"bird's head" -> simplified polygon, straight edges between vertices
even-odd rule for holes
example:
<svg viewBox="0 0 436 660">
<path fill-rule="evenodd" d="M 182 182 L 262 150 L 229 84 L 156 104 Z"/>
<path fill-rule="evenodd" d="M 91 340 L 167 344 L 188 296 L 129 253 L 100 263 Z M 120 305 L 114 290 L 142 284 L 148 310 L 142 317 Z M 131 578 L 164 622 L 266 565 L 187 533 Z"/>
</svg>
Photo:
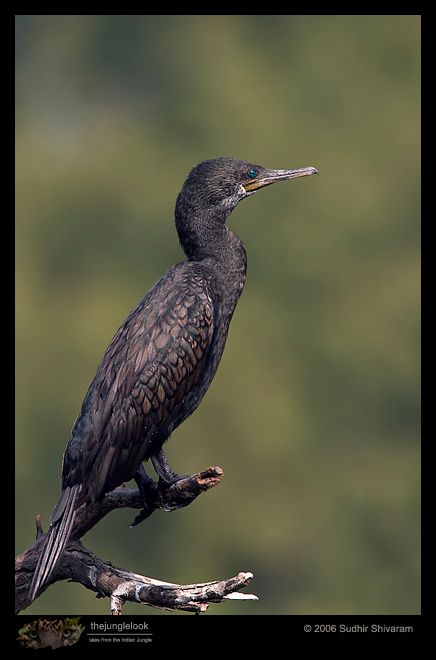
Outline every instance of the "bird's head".
<svg viewBox="0 0 436 660">
<path fill-rule="evenodd" d="M 203 161 L 191 170 L 177 199 L 176 206 L 176 224 L 180 239 L 185 250 L 189 253 L 188 242 L 195 244 L 195 236 L 198 232 L 203 233 L 207 226 L 217 228 L 224 225 L 231 212 L 241 200 L 262 188 L 277 182 L 319 173 L 312 167 L 289 170 L 268 169 L 253 163 L 226 157 L 221 157 L 215 159 Z"/>
<path fill-rule="evenodd" d="M 195 211 L 198 206 L 202 209 L 221 209 L 225 211 L 227 216 L 242 199 L 252 194 L 261 188 L 277 182 L 294 178 L 318 174 L 317 170 L 312 167 L 288 170 L 268 169 L 253 163 L 226 157 L 222 157 L 202 162 L 192 169 L 178 198 L 178 205 L 183 204 L 189 205 Z"/>
</svg>

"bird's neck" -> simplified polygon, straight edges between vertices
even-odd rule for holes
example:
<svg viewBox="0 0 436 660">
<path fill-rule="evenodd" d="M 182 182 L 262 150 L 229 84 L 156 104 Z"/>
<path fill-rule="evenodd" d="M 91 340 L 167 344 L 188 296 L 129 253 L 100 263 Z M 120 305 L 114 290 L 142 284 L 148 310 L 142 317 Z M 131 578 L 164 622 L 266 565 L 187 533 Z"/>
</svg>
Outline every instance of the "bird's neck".
<svg viewBox="0 0 436 660">
<path fill-rule="evenodd" d="M 238 270 L 245 267 L 246 258 L 244 245 L 239 237 L 227 228 L 226 221 L 232 211 L 224 208 L 203 209 L 199 210 L 179 208 L 176 207 L 176 226 L 181 245 L 188 259 L 192 261 L 202 261 L 206 259 L 212 259 L 223 266 Z"/>
<path fill-rule="evenodd" d="M 241 239 L 233 232 L 226 227 L 227 216 L 231 213 L 223 211 L 222 217 L 218 217 L 218 212 L 215 208 L 213 216 L 203 210 L 197 217 L 194 213 L 184 214 L 176 212 L 176 225 L 181 245 L 189 261 L 202 264 L 211 274 L 215 283 L 215 290 L 222 292 L 224 305 L 233 311 L 244 286 L 247 264 L 245 247 Z"/>
<path fill-rule="evenodd" d="M 220 261 L 216 263 L 215 272 L 215 277 L 222 294 L 222 308 L 224 312 L 224 317 L 228 316 L 228 323 L 230 323 L 234 310 L 241 294 L 245 284 L 247 265 L 247 260 L 245 247 L 241 239 L 235 234 L 231 230 L 227 229 L 226 240 L 227 238 L 227 245 L 224 258 Z"/>
</svg>

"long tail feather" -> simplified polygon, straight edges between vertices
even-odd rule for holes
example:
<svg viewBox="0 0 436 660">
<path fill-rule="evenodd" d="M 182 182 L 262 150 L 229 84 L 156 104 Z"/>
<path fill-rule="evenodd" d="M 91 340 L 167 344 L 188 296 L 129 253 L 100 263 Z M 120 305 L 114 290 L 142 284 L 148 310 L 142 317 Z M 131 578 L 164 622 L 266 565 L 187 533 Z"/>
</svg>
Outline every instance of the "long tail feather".
<svg viewBox="0 0 436 660">
<path fill-rule="evenodd" d="M 52 573 L 62 555 L 68 540 L 75 517 L 77 500 L 80 490 L 80 486 L 74 486 L 63 491 L 61 498 L 56 506 L 51 518 L 51 522 L 45 543 L 40 555 L 31 584 L 29 596 L 31 601 L 35 599 L 44 584 Z"/>
</svg>

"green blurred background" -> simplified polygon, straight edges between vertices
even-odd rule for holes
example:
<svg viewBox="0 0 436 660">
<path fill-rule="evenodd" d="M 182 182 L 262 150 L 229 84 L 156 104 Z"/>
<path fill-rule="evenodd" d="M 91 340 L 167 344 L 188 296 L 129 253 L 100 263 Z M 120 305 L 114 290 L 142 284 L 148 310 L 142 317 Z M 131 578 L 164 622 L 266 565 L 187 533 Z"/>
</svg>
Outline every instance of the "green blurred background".
<svg viewBox="0 0 436 660">
<path fill-rule="evenodd" d="M 129 312 L 166 269 L 183 258 L 173 223 L 174 201 L 190 168 L 200 161 L 225 154 L 274 168 L 317 167 L 321 176 L 296 180 L 265 189 L 238 207 L 228 223 L 246 243 L 249 264 L 246 287 L 236 310 L 222 364 L 201 408 L 175 433 L 166 450 L 172 468 L 183 475 L 217 464 L 225 470 L 222 483 L 185 509 L 169 514 L 159 512 L 135 529 L 127 529 L 135 511 L 114 512 L 83 539 L 86 546 L 115 565 L 167 581 L 187 583 L 227 578 L 244 569 L 255 573 L 250 588 L 261 600 L 212 606 L 210 614 L 419 614 L 420 218 L 420 18 L 416 16 L 271 16 L 23 15 L 17 17 L 17 107 L 16 338 L 17 352 L 16 479 L 17 553 L 29 546 L 35 538 L 34 516 L 41 513 L 44 529 L 59 494 L 62 454 L 85 393 L 109 340 Z M 108 613 L 109 606 L 80 585 L 56 583 L 25 612 L 41 614 Z M 159 613 L 127 603 L 124 614 Z"/>
</svg>

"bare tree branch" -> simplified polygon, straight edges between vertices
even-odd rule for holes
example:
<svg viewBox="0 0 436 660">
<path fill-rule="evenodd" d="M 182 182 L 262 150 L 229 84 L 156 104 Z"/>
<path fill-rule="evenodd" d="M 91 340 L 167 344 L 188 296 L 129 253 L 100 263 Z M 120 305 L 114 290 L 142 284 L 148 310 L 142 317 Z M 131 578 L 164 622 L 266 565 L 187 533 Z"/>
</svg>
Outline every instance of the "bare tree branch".
<svg viewBox="0 0 436 660">
<path fill-rule="evenodd" d="M 245 586 L 253 576 L 250 572 L 242 572 L 231 579 L 183 586 L 154 579 L 117 568 L 97 557 L 83 546 L 79 539 L 106 515 L 116 508 L 129 508 L 140 509 L 144 506 L 139 491 L 120 487 L 106 495 L 102 502 L 82 507 L 78 510 L 70 539 L 60 562 L 44 586 L 43 591 L 56 581 L 68 579 L 80 583 L 100 596 L 110 598 L 112 614 L 120 614 L 123 602 L 130 601 L 168 610 L 183 610 L 193 612 L 202 612 L 212 603 L 219 603 L 226 599 L 257 599 L 253 594 L 240 594 L 238 590 Z M 163 493 L 159 493 L 156 484 L 154 506 L 169 511 L 189 505 L 199 494 L 218 484 L 224 475 L 220 467 L 210 467 L 195 475 L 183 478 L 172 485 Z M 16 613 L 30 605 L 28 594 L 33 575 L 45 536 L 38 516 L 36 520 L 37 528 L 37 539 L 28 549 L 16 558 Z M 150 515 L 150 510 L 138 515 L 131 527 Z"/>
</svg>

